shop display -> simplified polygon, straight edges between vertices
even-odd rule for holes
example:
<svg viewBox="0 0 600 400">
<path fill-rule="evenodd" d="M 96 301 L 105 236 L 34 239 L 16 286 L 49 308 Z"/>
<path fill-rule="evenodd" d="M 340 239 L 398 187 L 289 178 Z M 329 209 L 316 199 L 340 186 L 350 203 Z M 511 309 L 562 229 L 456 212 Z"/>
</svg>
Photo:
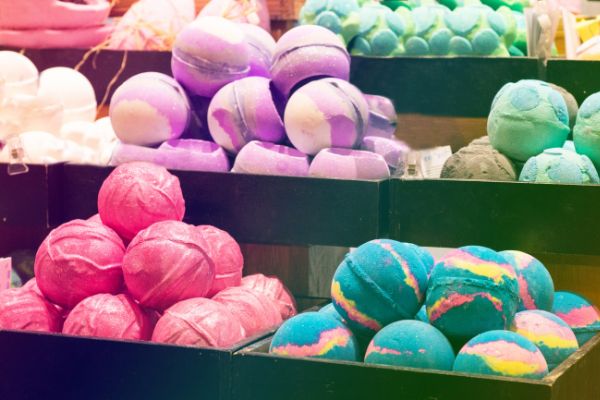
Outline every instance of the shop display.
<svg viewBox="0 0 600 400">
<path fill-rule="evenodd" d="M 344 148 L 324 148 L 316 155 L 311 163 L 309 170 L 309 175 L 315 177 L 345 179 L 384 179 L 390 177 L 390 169 L 386 161 L 381 155 L 368 151 L 356 150 L 352 150 Z"/>
<path fill-rule="evenodd" d="M 600 93 L 595 93 L 588 97 L 582 104 L 577 115 L 577 120 L 573 129 L 573 137 L 576 150 L 581 154 L 585 155 L 591 159 L 595 166 L 600 167 Z"/>
<path fill-rule="evenodd" d="M 300 25 L 318 25 L 327 28 L 339 36 L 345 43 L 349 43 L 358 33 L 360 29 L 359 3 L 355 0 L 329 0 L 325 1 L 319 0 L 306 0 L 300 11 L 299 18 Z"/>
<path fill-rule="evenodd" d="M 42 296 L 34 291 L 22 288 L 0 290 L 0 329 L 27 330 L 39 332 L 60 332 L 62 324 L 62 317 L 59 311 Z"/>
<path fill-rule="evenodd" d="M 600 183 L 600 179 L 595 167 L 591 161 L 587 156 L 578 154 L 563 148 L 551 148 L 543 151 L 543 153 L 529 159 L 525 164 L 519 177 L 520 181 L 528 182 L 549 183 L 582 184 L 596 184 Z"/>
<path fill-rule="evenodd" d="M 569 292 L 560 291 L 555 293 L 554 301 L 552 309 L 552 312 L 559 317 L 569 325 L 575 333 L 579 345 L 582 346 L 600 331 L 600 313 L 597 308 L 582 296 Z"/>
</svg>

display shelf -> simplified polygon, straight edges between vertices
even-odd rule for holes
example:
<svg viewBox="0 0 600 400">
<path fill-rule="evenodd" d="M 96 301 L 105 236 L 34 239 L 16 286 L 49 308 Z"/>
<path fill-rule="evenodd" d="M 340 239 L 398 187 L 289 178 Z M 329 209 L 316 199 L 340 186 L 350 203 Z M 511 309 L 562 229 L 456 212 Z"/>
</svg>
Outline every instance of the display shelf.
<svg viewBox="0 0 600 400">
<path fill-rule="evenodd" d="M 204 172 L 170 171 L 179 177 L 186 202 L 186 212 L 185 221 L 194 224 L 211 224 L 227 231 L 241 243 L 281 244 L 315 244 L 337 246 L 355 246 L 379 236 L 387 234 L 387 180 L 375 181 L 358 181 Z M 61 205 L 63 221 L 79 218 L 87 218 L 97 212 L 97 195 L 103 181 L 111 172 L 113 168 L 75 165 L 64 165 Z"/>
<path fill-rule="evenodd" d="M 600 62 L 596 61 L 552 59 L 548 61 L 546 72 L 546 80 L 563 87 L 572 94 L 580 105 L 590 95 L 600 91 Z"/>
<path fill-rule="evenodd" d="M 574 400 L 597 400 L 600 396 L 600 381 L 596 378 L 600 372 L 600 335 L 597 335 L 542 380 L 519 379 L 454 373 L 429 370 L 367 365 L 361 363 L 314 359 L 281 357 L 268 354 L 270 337 L 234 354 L 233 361 L 233 400 L 275 399 L 297 400 L 362 399 L 460 400 Z"/>
</svg>

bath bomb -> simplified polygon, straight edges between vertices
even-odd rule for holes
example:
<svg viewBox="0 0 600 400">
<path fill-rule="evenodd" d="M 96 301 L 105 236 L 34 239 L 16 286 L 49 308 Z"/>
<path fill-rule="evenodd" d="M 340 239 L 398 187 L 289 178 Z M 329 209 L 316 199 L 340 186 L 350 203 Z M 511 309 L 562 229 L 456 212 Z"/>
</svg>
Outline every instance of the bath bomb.
<svg viewBox="0 0 600 400">
<path fill-rule="evenodd" d="M 248 76 L 258 76 L 270 78 L 270 70 L 274 53 L 275 53 L 276 42 L 269 32 L 253 24 L 239 23 L 237 25 L 244 34 L 248 49 L 249 57 L 249 69 Z"/>
<path fill-rule="evenodd" d="M 61 315 L 54 305 L 50 303 L 41 295 L 32 290 L 21 288 L 13 288 L 0 291 L 0 330 L 8 329 L 15 330 L 22 330 L 42 332 L 60 332 L 62 321 Z"/>
<path fill-rule="evenodd" d="M 587 156 L 578 154 L 563 148 L 547 149 L 541 154 L 531 158 L 526 162 L 519 177 L 519 181 L 527 182 L 546 183 L 581 184 L 595 184 L 600 183 L 600 179 L 596 169 L 591 161 Z"/>
<path fill-rule="evenodd" d="M 575 335 L 568 324 L 555 315 L 549 312 L 541 310 L 525 310 L 517 313 L 510 330 L 519 334 L 528 339 L 538 347 L 544 356 L 550 370 L 555 368 L 579 348 L 577 340 Z"/>
<path fill-rule="evenodd" d="M 393 138 L 396 129 L 397 121 L 397 114 L 392 100 L 386 97 L 381 96 L 364 94 L 364 97 L 367 102 L 369 109 L 369 121 L 367 130 L 364 136 L 376 136 L 390 139 Z"/>
<path fill-rule="evenodd" d="M 98 210 L 103 223 L 112 228 L 124 239 L 131 240 L 140 231 L 159 221 L 170 220 L 182 221 L 185 211 L 185 204 L 178 178 L 172 175 L 163 167 L 144 162 L 134 162 L 118 166 L 106 179 L 101 186 L 98 196 Z"/>
<path fill-rule="evenodd" d="M 509 377 L 537 379 L 543 378 L 548 372 L 548 366 L 541 351 L 529 340 L 519 334 L 508 331 L 493 330 L 479 335 L 468 342 L 460 351 L 456 358 L 453 370 L 458 372 L 505 376 Z"/>
<path fill-rule="evenodd" d="M 490 146 L 480 145 L 470 145 L 462 148 L 446 160 L 442 169 L 441 177 L 448 179 L 473 179 L 484 180 L 507 181 L 515 181 L 517 178 L 517 174 L 514 164 L 505 156 Z"/>
<path fill-rule="evenodd" d="M 365 136 L 361 142 L 361 149 L 375 153 L 383 157 L 392 173 L 403 175 L 406 162 L 408 154 L 411 150 L 407 144 L 399 140 L 373 136 Z"/>
<path fill-rule="evenodd" d="M 410 248 L 415 252 L 416 252 L 424 266 L 428 275 L 428 277 L 431 272 L 435 264 L 435 260 L 433 256 L 430 251 L 423 247 L 416 245 L 412 243 L 408 243 L 404 242 L 404 244 Z"/>
<path fill-rule="evenodd" d="M 257 141 L 252 141 L 244 146 L 237 156 L 231 172 L 265 175 L 304 176 L 308 176 L 309 172 L 309 161 L 307 156 L 294 148 L 287 146 Z"/>
<path fill-rule="evenodd" d="M 513 266 L 517 275 L 519 286 L 519 310 L 533 310 L 538 309 L 548 311 L 552 309 L 554 294 L 554 284 L 551 276 L 547 269 L 539 260 L 528 254 L 520 251 L 508 250 L 499 253 Z"/>
<path fill-rule="evenodd" d="M 232 286 L 238 286 L 241 284 L 244 261 L 242 253 L 239 245 L 227 232 L 210 225 L 202 225 L 197 227 L 197 231 L 202 235 L 208 247 L 205 249 L 210 257 L 214 262 L 215 274 L 212 286 L 207 295 L 210 298 L 222 290 Z"/>
<path fill-rule="evenodd" d="M 9 98 L 15 95 L 36 95 L 38 88 L 38 80 L 39 74 L 37 69 L 33 62 L 23 55 L 17 52 L 4 50 L 0 52 L 0 81 L 5 83 L 2 85 L 4 98 Z"/>
<path fill-rule="evenodd" d="M 457 341 L 468 340 L 483 332 L 498 329 L 507 329 L 511 324 L 518 307 L 519 292 L 517 274 L 509 262 L 502 256 L 493 250 L 479 246 L 465 246 L 450 252 L 436 264 L 431 274 L 426 299 L 427 313 L 431 324 L 440 330 L 449 338 Z"/>
<path fill-rule="evenodd" d="M 336 309 L 333 303 L 329 303 L 329 304 L 321 308 L 318 312 L 334 318 L 335 319 L 345 324 L 345 322 L 343 318 Z"/>
<path fill-rule="evenodd" d="M 384 157 L 378 154 L 368 151 L 339 148 L 322 149 L 312 161 L 309 171 L 309 176 L 324 178 L 373 180 L 390 178 L 390 169 Z"/>
<path fill-rule="evenodd" d="M 63 106 L 59 99 L 49 93 L 37 95 L 15 95 L 8 100 L 2 102 L 2 106 L 0 109 L 0 134 L 6 137 L 17 133 L 21 133 L 31 131 L 41 131 L 58 135 L 63 124 Z"/>
<path fill-rule="evenodd" d="M 304 4 L 300 11 L 299 22 L 302 25 L 318 25 L 328 29 L 337 35 L 348 45 L 358 33 L 361 25 L 359 10 L 360 10 L 359 3 L 355 0 L 307 0 Z"/>
<path fill-rule="evenodd" d="M 311 155 L 317 154 L 320 150 L 333 147 L 340 148 L 356 148 L 367 130 L 368 122 L 368 106 L 361 92 L 354 86 L 347 82 L 340 79 L 327 78 L 311 82 L 303 86 L 294 93 L 289 100 L 285 109 L 284 118 L 285 128 L 290 142 L 301 152 Z"/>
<path fill-rule="evenodd" d="M 567 140 L 563 146 L 563 149 L 568 150 L 574 152 L 576 152 L 576 150 L 575 146 L 574 141 L 570 140 Z"/>
<path fill-rule="evenodd" d="M 438 330 L 429 324 L 419 321 L 409 320 L 395 322 L 385 327 L 376 334 L 367 349 L 364 362 L 368 364 L 377 364 L 452 371 L 455 356 L 451 345 L 447 338 Z"/>
<path fill-rule="evenodd" d="M 229 310 L 240 322 L 244 330 L 244 336 L 248 338 L 267 331 L 280 325 L 283 321 L 277 305 L 275 301 L 256 291 L 243 287 L 230 287 L 220 292 L 211 299 L 226 306 Z"/>
<path fill-rule="evenodd" d="M 424 5 L 414 8 L 410 14 L 415 24 L 414 35 L 406 39 L 405 44 L 405 48 L 406 54 L 411 56 L 434 55 L 447 55 L 450 51 L 450 44 L 454 34 L 447 26 L 446 21 L 451 12 L 448 8 L 435 4 L 437 5 Z M 404 13 L 408 12 L 400 8 L 395 12 L 400 13 Z"/>
<path fill-rule="evenodd" d="M 70 309 L 87 297 L 100 293 L 119 293 L 123 283 L 122 262 L 125 251 L 125 246 L 117 234 L 111 229 L 96 222 L 80 220 L 74 220 L 53 229 L 40 246 L 36 255 L 34 267 L 37 285 L 47 299 L 63 307 Z"/>
<path fill-rule="evenodd" d="M 330 77 L 348 80 L 350 71 L 350 58 L 342 40 L 326 28 L 315 25 L 303 25 L 294 28 L 285 33 L 277 42 L 271 70 L 273 82 L 277 89 L 287 98 L 296 86 L 309 80 L 324 77 Z"/>
<path fill-rule="evenodd" d="M 298 315 L 286 321 L 277 331 L 272 339 L 269 352 L 278 355 L 296 357 L 309 357 L 338 360 L 353 361 L 358 361 L 360 357 L 357 343 L 351 331 L 341 322 L 323 313 L 315 312 L 307 312 Z"/>
<path fill-rule="evenodd" d="M 69 335 L 133 340 L 150 340 L 152 331 L 151 319 L 130 296 L 123 294 L 114 295 L 108 294 L 98 294 L 84 299 L 70 311 L 64 323 L 62 332 Z"/>
<path fill-rule="evenodd" d="M 61 67 L 55 67 L 44 70 L 40 75 L 38 93 L 42 95 L 47 94 L 54 96 L 59 99 L 63 106 L 63 123 L 78 121 L 94 122 L 96 118 L 96 109 L 97 105 L 95 92 L 89 80 L 81 73 L 71 68 Z"/>
<path fill-rule="evenodd" d="M 570 292 L 560 291 L 555 293 L 552 312 L 568 324 L 576 335 L 579 346 L 582 346 L 595 335 L 600 332 L 600 311 L 586 299 L 579 295 Z"/>
<path fill-rule="evenodd" d="M 579 110 L 579 106 L 574 96 L 564 88 L 560 86 L 556 85 L 552 83 L 549 83 L 550 87 L 556 91 L 562 96 L 564 100 L 568 110 L 569 120 L 569 125 L 572 130 L 576 122 L 577 116 Z"/>
<path fill-rule="evenodd" d="M 130 78 L 117 88 L 111 99 L 109 110 L 109 114 L 112 126 L 118 138 L 124 143 L 142 145 L 154 145 L 170 139 L 179 138 L 189 124 L 191 114 L 189 101 L 182 87 L 172 78 L 164 74 L 153 72 L 146 72 L 134 76 Z"/>
<path fill-rule="evenodd" d="M 574 143 L 578 153 L 588 156 L 598 168 L 600 165 L 600 91 L 588 97 L 582 104 L 579 110 L 573 132 Z"/>
<path fill-rule="evenodd" d="M 160 221 L 138 233 L 128 246 L 123 261 L 123 273 L 126 285 L 130 293 L 141 305 L 158 310 L 165 310 L 177 302 L 191 298 L 206 296 L 212 286 L 215 273 L 214 263 L 207 251 L 208 246 L 203 236 L 196 227 L 177 221 Z"/>
<path fill-rule="evenodd" d="M 427 314 L 426 305 L 423 305 L 419 310 L 415 316 L 415 320 L 416 320 L 429 324 L 429 320 L 427 316 Z"/>
<path fill-rule="evenodd" d="M 23 162 L 31 164 L 51 164 L 64 161 L 66 147 L 67 145 L 65 141 L 48 132 L 35 131 L 21 133 L 19 137 L 24 153 Z M 11 156 L 9 146 L 5 146 L 0 153 L 0 161 L 8 164 L 11 160 Z"/>
<path fill-rule="evenodd" d="M 348 254 L 338 267 L 332 280 L 331 295 L 336 309 L 352 329 L 361 334 L 373 334 L 392 322 L 403 319 L 412 319 L 422 305 L 427 287 L 427 272 L 420 258 L 415 251 L 405 244 L 387 239 L 369 241 Z"/>
<path fill-rule="evenodd" d="M 274 143 L 282 141 L 285 136 L 283 122 L 278 111 L 274 95 L 270 88 L 270 80 L 263 77 L 248 77 L 228 84 L 219 90 L 211 101 L 208 111 L 208 126 L 213 140 L 229 152 L 236 154 L 248 143 L 253 140 L 257 140 Z"/>
<path fill-rule="evenodd" d="M 223 305 L 213 300 L 202 298 L 192 298 L 178 303 L 167 309 L 157 323 L 152 336 L 152 341 L 157 342 L 199 347 L 205 347 L 228 348 L 244 339 L 244 332 L 240 321 Z"/>
<path fill-rule="evenodd" d="M 487 124 L 487 130 L 492 146 L 505 155 L 518 161 L 525 161 L 531 157 L 538 155 L 546 149 L 557 147 L 562 147 L 569 133 L 568 109 L 564 100 L 561 95 L 547 84 L 543 82 L 531 80 L 523 80 L 516 83 L 509 83 L 502 87 L 493 101 Z"/>
<path fill-rule="evenodd" d="M 282 319 L 285 320 L 297 314 L 296 307 L 296 303 L 291 293 L 278 278 L 266 276 L 262 274 L 254 274 L 242 278 L 241 286 L 251 289 L 257 292 L 261 293 L 275 301 L 278 306 Z"/>
<path fill-rule="evenodd" d="M 236 24 L 221 17 L 209 16 L 198 18 L 179 32 L 173 45 L 171 67 L 173 75 L 188 91 L 197 96 L 211 97 L 222 87 L 228 83 L 247 76 L 250 71 L 250 51 L 243 32 Z"/>
</svg>

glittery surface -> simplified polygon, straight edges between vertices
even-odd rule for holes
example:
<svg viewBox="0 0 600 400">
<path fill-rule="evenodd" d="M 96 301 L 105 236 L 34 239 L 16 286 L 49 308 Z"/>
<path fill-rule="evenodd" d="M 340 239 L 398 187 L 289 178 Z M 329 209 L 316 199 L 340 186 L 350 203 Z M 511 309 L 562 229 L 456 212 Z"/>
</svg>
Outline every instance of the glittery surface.
<svg viewBox="0 0 600 400">
<path fill-rule="evenodd" d="M 278 278 L 274 277 L 266 276 L 262 274 L 254 274 L 242 278 L 241 286 L 248 288 L 263 294 L 272 299 L 277 303 L 282 319 L 285 320 L 297 314 L 295 300 L 290 292 Z"/>
<path fill-rule="evenodd" d="M 307 176 L 309 172 L 309 161 L 307 156 L 294 148 L 287 146 L 257 141 L 252 141 L 244 146 L 237 156 L 231 172 L 267 175 L 300 176 Z"/>
<path fill-rule="evenodd" d="M 34 291 L 24 288 L 0 290 L 0 329 L 7 329 L 43 332 L 60 332 L 61 328 L 62 320 L 61 316 L 58 310 L 42 296 Z"/>
<path fill-rule="evenodd" d="M 368 151 L 334 148 L 330 149 L 323 149 L 317 154 L 311 163 L 309 171 L 310 176 L 327 178 L 346 179 L 363 179 L 367 180 L 384 179 L 390 177 L 390 170 L 386 161 L 382 155 Z"/>
</svg>

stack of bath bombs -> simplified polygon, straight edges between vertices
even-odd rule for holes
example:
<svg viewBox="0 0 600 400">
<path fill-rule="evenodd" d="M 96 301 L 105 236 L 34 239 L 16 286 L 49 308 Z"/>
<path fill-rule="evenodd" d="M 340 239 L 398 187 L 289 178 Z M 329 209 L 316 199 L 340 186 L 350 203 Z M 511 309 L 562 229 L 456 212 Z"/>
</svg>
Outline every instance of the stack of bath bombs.
<svg viewBox="0 0 600 400">
<path fill-rule="evenodd" d="M 420 2 L 412 5 L 406 4 L 393 10 L 377 2 L 366 2 L 361 5 L 355 0 L 307 0 L 300 13 L 300 24 L 320 25 L 330 30 L 344 40 L 350 52 L 354 55 L 389 57 L 401 55 L 420 56 L 430 55 L 483 56 L 507 56 L 520 53 L 511 50 L 517 35 L 517 19 L 509 7 L 501 7 L 496 10 L 478 2 L 457 6 L 456 2 Z"/>
<path fill-rule="evenodd" d="M 555 292 L 552 278 L 543 264 L 529 254 L 513 250 L 498 252 L 482 246 L 467 246 L 453 250 L 435 262 L 428 251 L 413 244 L 386 239 L 369 241 L 346 255 L 334 274 L 331 289 L 332 303 L 319 311 L 303 313 L 284 322 L 271 340 L 270 353 L 283 356 L 323 358 L 347 361 L 362 361 L 366 363 L 537 379 L 541 378 L 561 363 L 600 330 L 600 312 L 581 296 L 567 292 Z"/>
<path fill-rule="evenodd" d="M 321 26 L 301 26 L 288 31 L 276 43 L 267 32 L 256 26 L 236 23 L 217 17 L 199 17 L 180 32 L 174 44 L 171 65 L 174 78 L 158 73 L 145 73 L 131 77 L 117 89 L 111 100 L 109 113 L 114 130 L 120 141 L 112 155 L 111 164 L 116 165 L 130 161 L 148 161 L 170 168 L 191 170 L 296 176 L 310 176 L 345 179 L 381 179 L 402 171 L 409 147 L 394 138 L 396 113 L 392 102 L 387 98 L 365 95 L 348 81 L 350 70 L 350 57 L 341 39 Z"/>
<path fill-rule="evenodd" d="M 39 164 L 68 161 L 77 163 L 107 165 L 116 140 L 108 119 L 96 120 L 96 99 L 93 87 L 85 76 L 73 69 L 61 67 L 50 68 L 40 73 L 32 62 L 26 56 L 10 51 L 0 51 L 0 142 L 5 144 L 12 142 L 23 148 L 24 152 L 21 162 Z M 10 146 L 5 146 L 0 153 L 0 162 L 11 162 Z"/>
<path fill-rule="evenodd" d="M 119 339 L 144 340 L 190 346 L 229 347 L 247 338 L 266 333 L 297 313 L 294 298 L 278 279 L 258 274 L 242 278 L 243 258 L 239 245 L 227 232 L 210 225 L 195 226 L 182 222 L 185 211 L 185 204 L 178 179 L 162 167 L 142 162 L 119 165 L 105 180 L 98 194 L 98 214 L 87 220 L 74 220 L 53 229 L 38 249 L 35 259 L 35 278 L 21 288 L 3 290 L 0 294 L 0 328 L 46 332 L 60 332 L 71 335 Z"/>
</svg>

